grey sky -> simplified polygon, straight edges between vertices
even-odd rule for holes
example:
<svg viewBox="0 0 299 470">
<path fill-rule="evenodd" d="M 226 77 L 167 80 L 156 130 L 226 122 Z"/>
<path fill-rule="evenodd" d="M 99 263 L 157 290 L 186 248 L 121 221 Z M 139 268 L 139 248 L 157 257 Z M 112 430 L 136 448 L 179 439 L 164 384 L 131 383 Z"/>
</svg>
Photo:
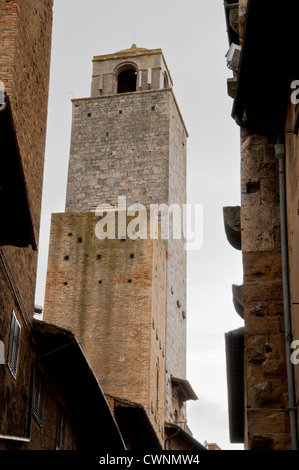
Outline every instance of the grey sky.
<svg viewBox="0 0 299 470">
<path fill-rule="evenodd" d="M 43 306 L 51 213 L 64 211 L 71 126 L 71 98 L 90 97 L 90 90 L 93 56 L 129 48 L 135 41 L 139 47 L 162 49 L 174 82 L 174 92 L 190 135 L 188 142 L 188 203 L 204 204 L 204 243 L 202 249 L 188 254 L 188 306 L 187 310 L 188 332 L 187 354 L 188 368 L 188 377 L 200 400 L 188 404 L 188 423 L 196 439 L 200 441 L 216 442 L 224 449 L 238 449 L 243 447 L 229 445 L 224 337 L 225 332 L 238 327 L 242 324 L 232 305 L 231 284 L 242 284 L 241 254 L 228 245 L 224 232 L 222 212 L 223 205 L 240 205 L 240 168 L 239 129 L 230 117 L 232 101 L 227 95 L 226 80 L 232 74 L 226 67 L 225 55 L 228 48 L 223 0 L 150 0 L 117 0 L 106 2 L 98 0 L 55 0 L 50 92 L 41 233 L 36 303 Z"/>
</svg>

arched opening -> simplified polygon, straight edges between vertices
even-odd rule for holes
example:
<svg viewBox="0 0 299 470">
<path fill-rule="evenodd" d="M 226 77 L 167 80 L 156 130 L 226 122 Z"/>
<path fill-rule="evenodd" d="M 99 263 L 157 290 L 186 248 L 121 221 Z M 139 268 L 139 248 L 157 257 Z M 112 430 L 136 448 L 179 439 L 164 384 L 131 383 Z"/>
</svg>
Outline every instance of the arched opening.
<svg viewBox="0 0 299 470">
<path fill-rule="evenodd" d="M 169 87 L 169 83 L 168 78 L 166 73 L 164 71 L 164 89 L 168 88 Z"/>
<path fill-rule="evenodd" d="M 123 93 L 134 92 L 136 91 L 137 73 L 135 68 L 131 67 L 120 72 L 118 76 L 117 85 L 117 93 Z"/>
</svg>

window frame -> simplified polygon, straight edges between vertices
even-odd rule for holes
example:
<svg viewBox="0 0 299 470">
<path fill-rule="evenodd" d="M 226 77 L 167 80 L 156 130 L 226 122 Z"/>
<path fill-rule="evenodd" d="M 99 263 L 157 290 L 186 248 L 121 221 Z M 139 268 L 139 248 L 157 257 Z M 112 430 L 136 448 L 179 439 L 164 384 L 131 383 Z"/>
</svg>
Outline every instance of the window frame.
<svg viewBox="0 0 299 470">
<path fill-rule="evenodd" d="M 18 361 L 20 348 L 21 332 L 21 325 L 17 318 L 17 317 L 13 309 L 12 314 L 11 325 L 10 332 L 8 350 L 7 365 L 14 379 L 16 379 L 17 375 L 18 367 Z"/>
<path fill-rule="evenodd" d="M 65 439 L 66 419 L 66 415 L 64 410 L 62 406 L 59 404 L 58 406 L 58 410 L 56 428 L 55 451 L 56 450 L 64 450 L 65 448 Z"/>
<path fill-rule="evenodd" d="M 43 374 L 39 368 L 35 367 L 34 376 L 33 392 L 32 409 L 32 414 L 34 418 L 41 427 L 43 424 L 43 411 L 44 407 L 45 385 L 45 380 Z"/>
</svg>

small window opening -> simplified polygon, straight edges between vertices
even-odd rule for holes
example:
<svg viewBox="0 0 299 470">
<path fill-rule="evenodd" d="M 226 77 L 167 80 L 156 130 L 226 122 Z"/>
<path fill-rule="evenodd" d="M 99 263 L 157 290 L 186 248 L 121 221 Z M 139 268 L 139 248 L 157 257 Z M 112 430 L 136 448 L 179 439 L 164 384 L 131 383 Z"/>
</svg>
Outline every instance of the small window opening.
<svg viewBox="0 0 299 470">
<path fill-rule="evenodd" d="M 78 243 L 82 243 L 83 240 L 82 237 L 78 237 Z"/>
<path fill-rule="evenodd" d="M 99 280 L 98 283 L 101 284 L 102 284 L 102 280 Z"/>
<path fill-rule="evenodd" d="M 65 257 L 64 255 L 64 260 L 67 260 L 65 261 L 69 260 L 69 256 L 67 254 Z"/>
<path fill-rule="evenodd" d="M 102 256 L 101 254 L 98 254 L 97 257 L 98 260 L 101 260 Z"/>
<path fill-rule="evenodd" d="M 64 450 L 65 440 L 65 415 L 64 411 L 61 406 L 59 406 L 58 413 L 57 423 L 56 432 L 56 444 L 55 446 L 56 450 Z"/>
<path fill-rule="evenodd" d="M 169 88 L 169 84 L 167 75 L 168 74 L 164 73 L 164 89 L 167 88 Z"/>
<path fill-rule="evenodd" d="M 42 426 L 43 420 L 43 415 L 44 393 L 44 378 L 41 372 L 37 367 L 35 370 L 34 388 L 33 393 L 33 415 L 36 420 L 40 426 Z"/>
<path fill-rule="evenodd" d="M 134 254 L 130 254 L 130 259 L 133 259 L 134 258 Z"/>
<path fill-rule="evenodd" d="M 19 351 L 20 341 L 21 327 L 14 312 L 13 311 L 12 317 L 9 342 L 8 353 L 7 365 L 10 371 L 14 378 L 16 378 L 17 372 L 17 367 Z"/>
<path fill-rule="evenodd" d="M 128 279 L 128 283 L 132 283 L 132 279 Z"/>
<path fill-rule="evenodd" d="M 117 93 L 122 93 L 135 92 L 136 90 L 136 85 L 137 73 L 135 69 L 133 68 L 129 68 L 119 73 L 118 78 L 118 84 Z"/>
<path fill-rule="evenodd" d="M 252 181 L 247 183 L 247 192 L 248 194 L 253 193 L 255 193 L 259 191 L 260 189 L 260 181 Z"/>
</svg>

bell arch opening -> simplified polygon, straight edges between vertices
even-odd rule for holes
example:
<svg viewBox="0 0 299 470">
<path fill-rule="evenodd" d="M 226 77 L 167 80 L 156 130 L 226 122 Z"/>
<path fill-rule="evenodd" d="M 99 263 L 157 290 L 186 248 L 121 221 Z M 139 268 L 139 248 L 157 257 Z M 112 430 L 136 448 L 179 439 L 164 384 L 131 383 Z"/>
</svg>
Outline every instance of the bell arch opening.
<svg viewBox="0 0 299 470">
<path fill-rule="evenodd" d="M 117 92 L 118 94 L 123 93 L 135 92 L 137 88 L 137 68 L 132 65 L 128 65 L 124 67 L 126 68 L 121 68 L 117 76 Z"/>
</svg>

